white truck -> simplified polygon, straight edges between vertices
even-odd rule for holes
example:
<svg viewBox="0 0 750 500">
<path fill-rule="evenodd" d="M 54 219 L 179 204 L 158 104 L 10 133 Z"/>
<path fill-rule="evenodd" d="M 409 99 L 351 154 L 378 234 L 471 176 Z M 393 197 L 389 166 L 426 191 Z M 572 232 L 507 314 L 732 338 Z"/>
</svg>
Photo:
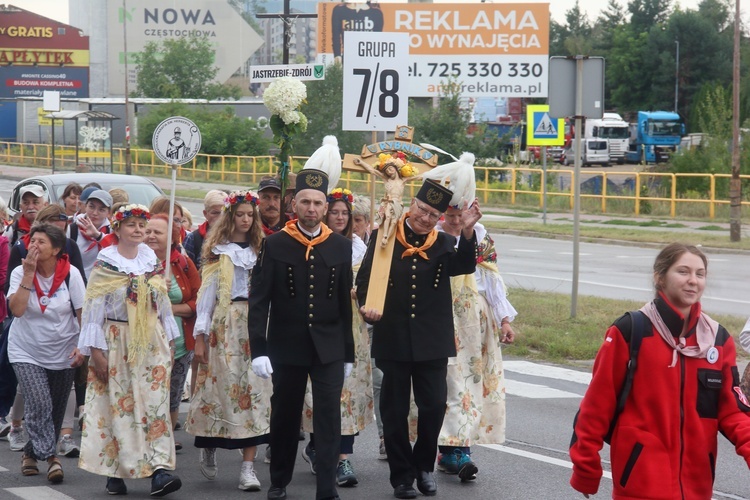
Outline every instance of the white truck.
<svg viewBox="0 0 750 500">
<path fill-rule="evenodd" d="M 593 139 L 602 139 L 608 141 L 608 149 L 610 162 L 622 164 L 625 163 L 625 155 L 628 150 L 630 136 L 629 125 L 618 113 L 604 113 L 602 119 L 587 119 L 585 122 L 585 128 L 584 137 L 586 140 Z"/>
<path fill-rule="evenodd" d="M 605 167 L 609 165 L 610 157 L 607 141 L 602 139 L 588 139 L 581 141 L 583 152 L 581 159 L 581 166 L 601 165 Z M 575 140 L 573 140 L 570 145 L 563 153 L 561 164 L 568 166 L 574 164 L 575 160 Z"/>
</svg>

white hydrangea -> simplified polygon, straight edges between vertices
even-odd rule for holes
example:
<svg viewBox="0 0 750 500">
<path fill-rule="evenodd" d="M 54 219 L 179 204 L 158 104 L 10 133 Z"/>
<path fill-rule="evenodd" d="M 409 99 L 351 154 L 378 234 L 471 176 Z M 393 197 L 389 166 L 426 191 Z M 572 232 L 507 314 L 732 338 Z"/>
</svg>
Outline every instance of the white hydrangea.
<svg viewBox="0 0 750 500">
<path fill-rule="evenodd" d="M 300 122 L 300 113 L 297 111 L 282 111 L 279 115 L 283 122 L 288 125 L 293 123 L 295 124 Z"/>
<path fill-rule="evenodd" d="M 299 80 L 287 77 L 283 77 L 272 82 L 263 94 L 263 99 L 264 103 L 271 113 L 280 115 L 286 123 L 291 123 L 284 119 L 285 112 L 288 118 L 297 123 L 300 117 L 288 114 L 297 109 L 306 98 L 306 86 Z"/>
</svg>

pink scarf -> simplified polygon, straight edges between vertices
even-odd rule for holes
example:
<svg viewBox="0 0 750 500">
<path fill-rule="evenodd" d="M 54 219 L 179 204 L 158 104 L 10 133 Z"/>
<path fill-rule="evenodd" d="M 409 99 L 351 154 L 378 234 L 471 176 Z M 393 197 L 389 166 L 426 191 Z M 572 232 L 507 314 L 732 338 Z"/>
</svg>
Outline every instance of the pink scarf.
<svg viewBox="0 0 750 500">
<path fill-rule="evenodd" d="M 697 346 L 686 346 L 686 341 L 683 335 L 678 338 L 678 343 L 661 317 L 653 301 L 641 307 L 641 311 L 647 316 L 662 338 L 673 350 L 672 362 L 669 366 L 670 368 L 676 366 L 678 352 L 687 357 L 700 358 L 706 358 L 707 352 L 710 348 L 714 346 L 719 324 L 701 311 L 700 303 L 693 304 L 690 314 L 690 323 L 696 320 L 694 319 L 697 315 L 696 333 Z M 661 294 L 662 299 L 671 307 L 671 303 Z"/>
</svg>

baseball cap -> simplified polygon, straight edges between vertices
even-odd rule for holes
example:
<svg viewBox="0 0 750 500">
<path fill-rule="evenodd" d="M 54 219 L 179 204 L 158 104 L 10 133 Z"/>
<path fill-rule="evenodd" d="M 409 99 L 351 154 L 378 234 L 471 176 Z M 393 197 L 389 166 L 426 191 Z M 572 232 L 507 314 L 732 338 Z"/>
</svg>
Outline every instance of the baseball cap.
<svg viewBox="0 0 750 500">
<path fill-rule="evenodd" d="M 79 200 L 82 202 L 86 202 L 88 198 L 91 194 L 92 193 L 98 189 L 95 187 L 88 187 L 82 190 L 80 197 L 79 195 Z"/>
<path fill-rule="evenodd" d="M 111 208 L 113 203 L 113 199 L 111 195 L 106 191 L 99 189 L 92 191 L 88 196 L 86 200 L 87 202 L 91 200 L 95 199 L 103 203 L 107 208 Z"/>
<path fill-rule="evenodd" d="M 259 193 L 267 189 L 273 189 L 281 191 L 280 185 L 277 179 L 273 177 L 268 177 L 260 180 L 258 191 Z"/>
<path fill-rule="evenodd" d="M 22 198 L 26 193 L 30 193 L 34 196 L 40 198 L 46 198 L 46 192 L 42 186 L 37 184 L 28 184 L 20 188 L 20 198 Z"/>
</svg>

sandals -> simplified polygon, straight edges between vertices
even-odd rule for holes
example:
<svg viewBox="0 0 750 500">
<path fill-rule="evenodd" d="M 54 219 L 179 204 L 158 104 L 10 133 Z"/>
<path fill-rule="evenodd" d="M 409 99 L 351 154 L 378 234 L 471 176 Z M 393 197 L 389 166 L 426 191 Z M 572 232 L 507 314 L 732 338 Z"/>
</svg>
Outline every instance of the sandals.
<svg viewBox="0 0 750 500">
<path fill-rule="evenodd" d="M 38 475 L 39 471 L 37 463 L 37 460 L 25 454 L 22 457 L 22 466 L 21 471 L 23 476 L 29 476 Z"/>
<path fill-rule="evenodd" d="M 47 476 L 48 481 L 54 484 L 62 482 L 64 477 L 63 471 L 59 459 L 54 458 L 49 462 L 49 466 Z"/>
</svg>

